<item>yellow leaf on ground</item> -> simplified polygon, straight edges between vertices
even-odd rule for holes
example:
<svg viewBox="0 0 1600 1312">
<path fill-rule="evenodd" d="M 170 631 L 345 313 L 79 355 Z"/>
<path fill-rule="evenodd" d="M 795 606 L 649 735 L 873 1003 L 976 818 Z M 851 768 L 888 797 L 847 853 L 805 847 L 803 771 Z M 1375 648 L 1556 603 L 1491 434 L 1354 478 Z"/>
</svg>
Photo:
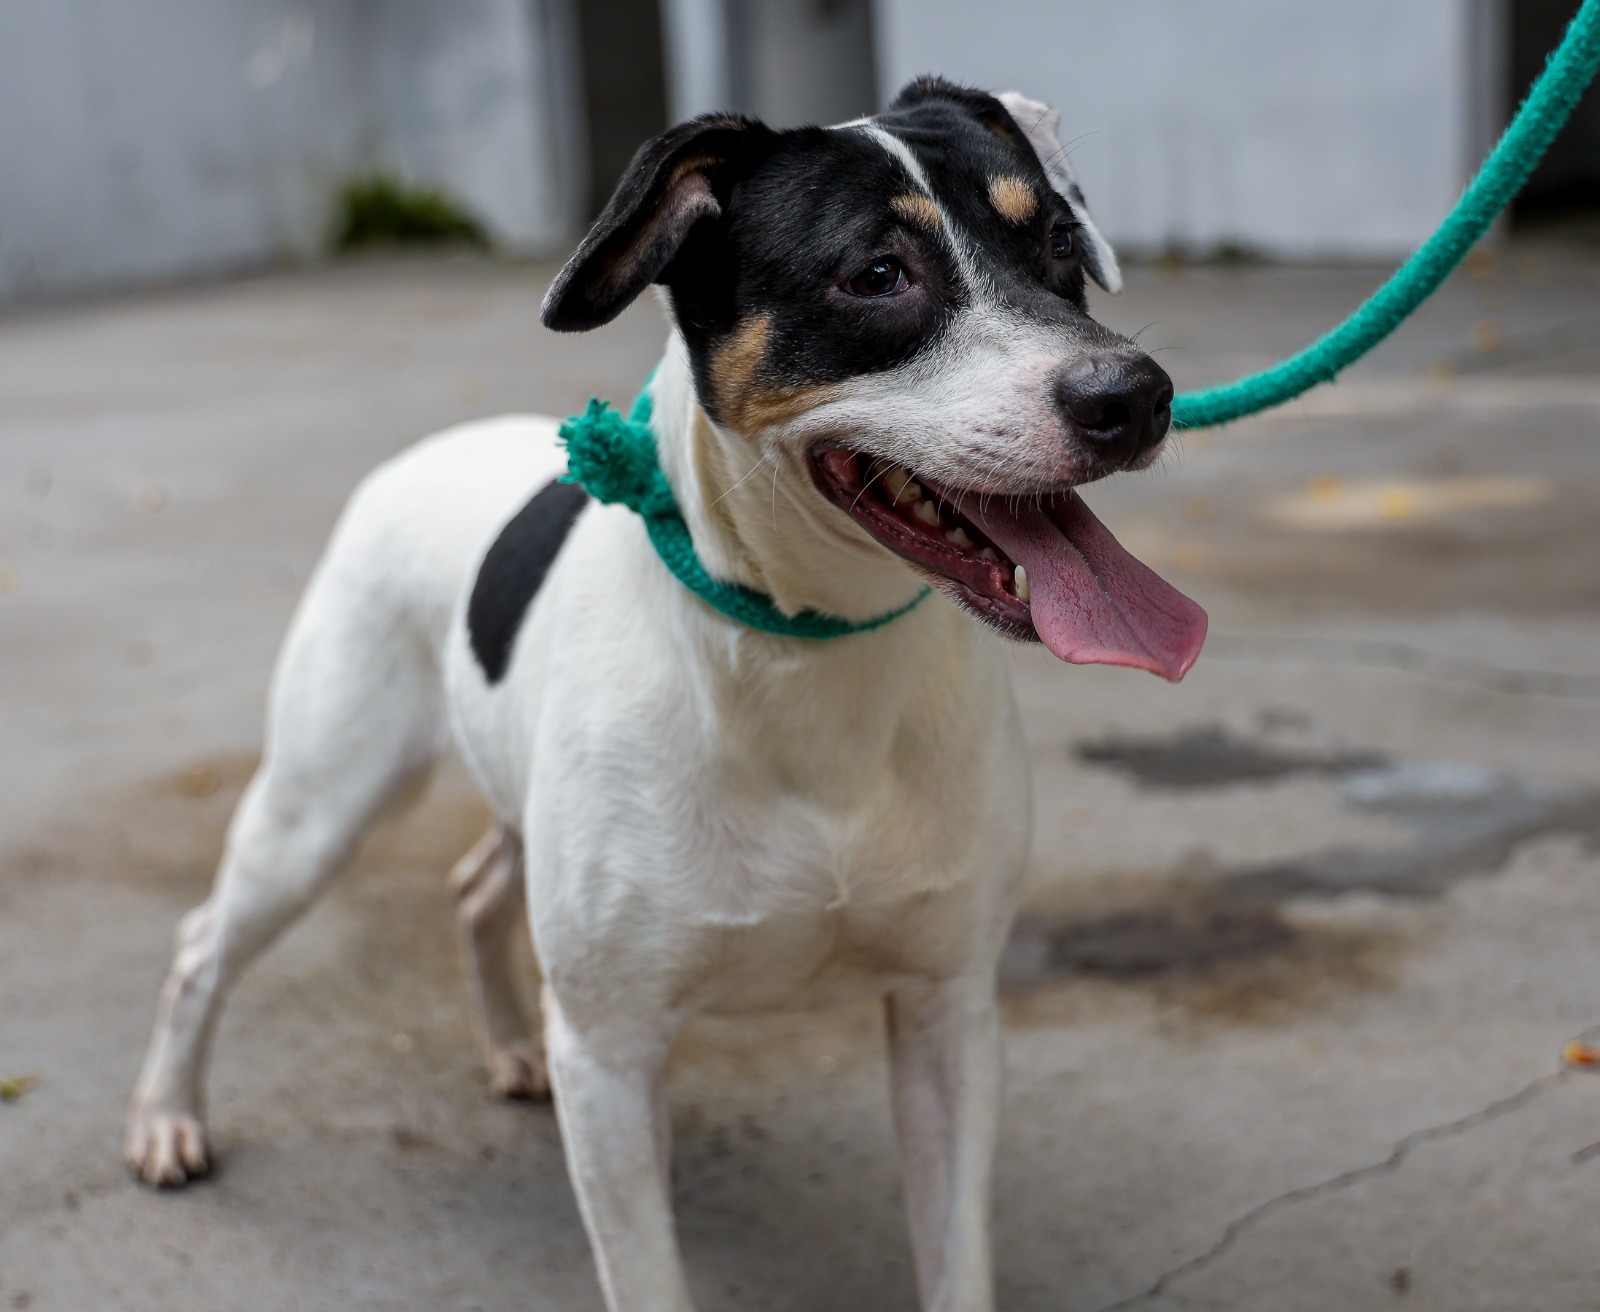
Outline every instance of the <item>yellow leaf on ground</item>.
<svg viewBox="0 0 1600 1312">
<path fill-rule="evenodd" d="M 42 1083 L 42 1076 L 35 1074 L 24 1075 L 0 1079 L 0 1101 L 15 1101 Z"/>
</svg>

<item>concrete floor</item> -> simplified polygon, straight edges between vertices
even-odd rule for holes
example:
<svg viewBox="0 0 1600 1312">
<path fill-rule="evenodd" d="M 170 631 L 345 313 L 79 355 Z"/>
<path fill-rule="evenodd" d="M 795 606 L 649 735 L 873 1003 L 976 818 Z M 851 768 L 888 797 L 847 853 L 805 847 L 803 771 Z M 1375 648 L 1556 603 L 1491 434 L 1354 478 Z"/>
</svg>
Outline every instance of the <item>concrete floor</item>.
<svg viewBox="0 0 1600 1312">
<path fill-rule="evenodd" d="M 1129 546 L 1210 608 L 1214 637 L 1194 673 L 1178 688 L 1129 671 L 1066 668 L 1034 649 L 1014 658 L 1032 736 L 1040 823 L 1027 906 L 1006 965 L 1010 1076 L 995 1211 L 1002 1309 L 1599 1309 L 1600 1077 L 1560 1070 L 1560 1046 L 1600 1019 L 1600 251 L 1526 247 L 1460 276 L 1373 363 L 1276 415 L 1189 437 L 1160 471 L 1097 488 L 1089 499 Z M 219 1173 L 182 1195 L 155 1196 L 129 1181 L 117 1155 L 121 1121 L 177 917 L 205 891 L 223 827 L 257 749 L 266 675 L 289 611 L 344 495 L 370 464 L 442 422 L 521 407 L 568 413 L 592 393 L 628 397 L 660 346 L 662 321 L 649 303 L 589 339 L 544 334 L 535 317 L 546 269 L 451 261 L 366 264 L 0 318 L 0 1075 L 43 1078 L 0 1110 L 0 1309 L 598 1309 L 599 1300 L 549 1108 L 496 1104 L 487 1094 L 442 876 L 483 818 L 460 771 L 446 771 L 421 807 L 374 836 L 352 875 L 241 985 L 219 1040 L 212 1109 Z M 856 1008 L 802 1017 L 694 1026 L 673 1065 L 678 1210 L 693 1283 L 705 1309 L 911 1309 L 914 1304 L 875 1012 Z M 1300 345 L 1356 303 L 1374 272 L 1247 269 L 1136 274 L 1104 317 L 1157 346 L 1181 384 L 1229 377 Z"/>
</svg>

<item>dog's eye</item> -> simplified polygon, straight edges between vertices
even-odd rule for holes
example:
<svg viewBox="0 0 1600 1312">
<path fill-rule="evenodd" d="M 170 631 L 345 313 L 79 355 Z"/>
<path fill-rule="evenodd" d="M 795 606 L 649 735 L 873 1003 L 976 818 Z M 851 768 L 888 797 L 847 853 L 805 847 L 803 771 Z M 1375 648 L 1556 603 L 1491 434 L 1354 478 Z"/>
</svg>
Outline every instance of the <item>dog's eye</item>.
<svg viewBox="0 0 1600 1312">
<path fill-rule="evenodd" d="M 884 257 L 873 261 L 850 278 L 846 284 L 847 290 L 854 295 L 867 298 L 874 298 L 892 295 L 905 290 L 909 283 L 903 266 L 894 258 Z"/>
<path fill-rule="evenodd" d="M 1058 220 L 1052 226 L 1049 233 L 1050 254 L 1053 259 L 1065 259 L 1071 256 L 1075 247 L 1075 238 L 1073 226 L 1065 220 Z"/>
</svg>

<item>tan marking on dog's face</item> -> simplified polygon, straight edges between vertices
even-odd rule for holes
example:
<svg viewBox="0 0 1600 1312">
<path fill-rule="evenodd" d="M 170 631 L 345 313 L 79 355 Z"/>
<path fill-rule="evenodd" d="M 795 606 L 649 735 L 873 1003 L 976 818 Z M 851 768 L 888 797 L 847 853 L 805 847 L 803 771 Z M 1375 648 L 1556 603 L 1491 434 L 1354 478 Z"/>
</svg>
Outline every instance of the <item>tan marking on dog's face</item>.
<svg viewBox="0 0 1600 1312">
<path fill-rule="evenodd" d="M 936 205 L 926 196 L 919 193 L 906 193 L 893 198 L 890 203 L 891 210 L 902 219 L 913 226 L 929 232 L 937 230 L 942 222 L 942 216 Z"/>
<path fill-rule="evenodd" d="M 771 316 L 760 313 L 736 330 L 713 351 L 710 371 L 719 419 L 724 425 L 747 435 L 791 421 L 838 395 L 838 386 L 796 386 L 764 385 L 759 378 L 771 337 Z"/>
<path fill-rule="evenodd" d="M 993 207 L 1009 222 L 1019 224 L 1031 218 L 1038 208 L 1039 200 L 1037 194 L 1031 185 L 1023 179 L 1009 176 L 1001 176 L 990 179 L 989 196 Z"/>
<path fill-rule="evenodd" d="M 726 414 L 732 414 L 741 406 L 743 398 L 751 393 L 768 345 L 772 322 L 770 314 L 762 313 L 744 323 L 715 348 L 711 361 L 711 375 L 718 408 Z"/>
<path fill-rule="evenodd" d="M 748 435 L 792 423 L 813 410 L 840 397 L 845 390 L 840 384 L 755 388 L 741 397 L 737 420 L 729 419 L 738 430 Z"/>
</svg>

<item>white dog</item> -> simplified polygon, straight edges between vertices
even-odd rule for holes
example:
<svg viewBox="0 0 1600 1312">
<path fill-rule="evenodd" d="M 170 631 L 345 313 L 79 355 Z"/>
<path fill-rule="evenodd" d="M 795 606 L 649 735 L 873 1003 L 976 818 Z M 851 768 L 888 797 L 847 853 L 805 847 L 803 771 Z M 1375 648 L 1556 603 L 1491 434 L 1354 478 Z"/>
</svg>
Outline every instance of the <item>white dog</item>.
<svg viewBox="0 0 1600 1312">
<path fill-rule="evenodd" d="M 131 1114 L 126 1153 L 144 1181 L 177 1186 L 209 1166 L 202 1117 L 205 1061 L 225 991 L 244 966 L 324 888 L 378 812 L 453 742 L 467 758 L 500 820 L 453 876 L 471 933 L 496 1087 L 510 1096 L 544 1092 L 546 1052 L 572 1177 L 612 1312 L 689 1310 L 668 1195 L 669 1127 L 659 1076 L 681 1022 L 692 1013 L 803 1007 L 866 994 L 886 998 L 894 1096 L 922 1304 L 942 1312 L 983 1312 L 993 1306 L 987 1199 L 1002 1077 L 995 971 L 1023 878 L 1030 824 L 1027 764 L 1000 636 L 1041 641 L 1064 660 L 1134 665 L 1176 680 L 1199 654 L 1205 615 L 1120 548 L 1071 488 L 1154 460 L 1170 422 L 1171 383 L 1147 356 L 1085 314 L 1084 274 L 1116 290 L 1116 259 L 1090 220 L 1043 105 L 923 79 L 873 120 L 780 132 L 735 116 L 705 116 L 647 144 L 546 300 L 545 324 L 566 331 L 605 324 L 654 281 L 665 285 L 676 330 L 650 387 L 659 460 L 706 572 L 764 595 L 784 617 L 812 611 L 862 626 L 829 641 L 757 630 L 723 615 L 673 577 L 636 514 L 565 483 L 554 421 L 529 417 L 474 423 L 428 439 L 372 474 L 355 494 L 297 612 L 275 675 L 263 762 L 235 814 L 212 896 L 186 918 Z M 505 954 L 524 896 L 545 981 L 542 1045 L 515 994 Z M 939 594 L 868 630 L 931 585 Z"/>
</svg>

